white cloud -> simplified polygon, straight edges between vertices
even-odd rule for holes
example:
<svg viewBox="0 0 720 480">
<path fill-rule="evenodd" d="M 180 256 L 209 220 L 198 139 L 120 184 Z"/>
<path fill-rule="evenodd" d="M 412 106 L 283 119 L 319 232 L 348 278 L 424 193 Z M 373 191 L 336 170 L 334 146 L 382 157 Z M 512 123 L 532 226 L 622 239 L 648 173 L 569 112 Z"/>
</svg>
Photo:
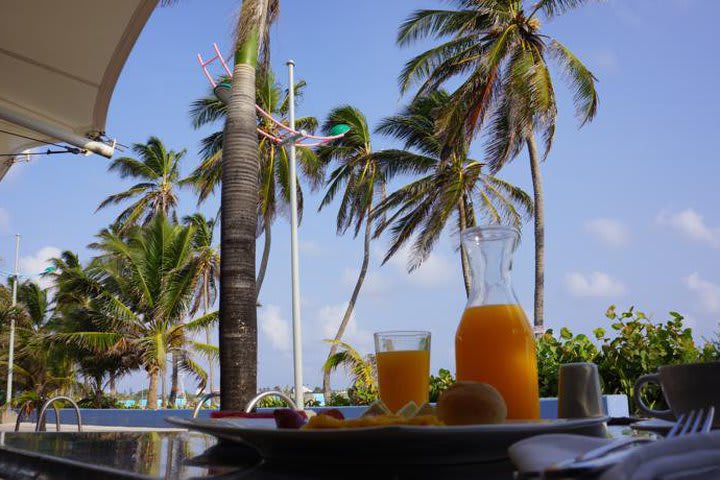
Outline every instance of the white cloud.
<svg viewBox="0 0 720 480">
<path fill-rule="evenodd" d="M 0 233 L 6 233 L 10 231 L 10 216 L 8 212 L 4 209 L 0 207 Z"/>
<path fill-rule="evenodd" d="M 567 274 L 565 279 L 567 288 L 571 295 L 582 297 L 610 297 L 622 295 L 626 290 L 623 284 L 606 273 L 600 272 L 593 272 L 587 275 L 577 272 L 572 272 Z"/>
<path fill-rule="evenodd" d="M 321 333 L 323 340 L 334 338 L 336 334 L 349 303 L 345 303 L 332 305 L 324 305 L 318 309 L 316 319 L 318 327 L 318 332 Z M 372 333 L 360 328 L 356 319 L 355 311 L 353 311 L 343 336 L 343 340 L 362 352 L 366 352 L 370 351 L 372 344 Z"/>
<path fill-rule="evenodd" d="M 690 239 L 702 242 L 712 247 L 720 248 L 720 228 L 713 228 L 709 227 L 705 224 L 703 216 L 691 209 L 686 210 L 676 213 L 661 212 L 656 219 L 658 224 L 670 227 Z"/>
<path fill-rule="evenodd" d="M 683 282 L 687 288 L 697 294 L 700 304 L 703 310 L 708 313 L 720 313 L 720 285 L 708 281 L 701 278 L 699 274 L 695 272 L 683 278 Z"/>
<path fill-rule="evenodd" d="M 436 253 L 431 253 L 421 266 L 407 275 L 407 281 L 414 286 L 424 288 L 435 288 L 447 286 L 459 272 L 456 272 L 454 265 L 443 255 Z M 410 248 L 406 247 L 399 250 L 388 262 L 402 272 L 407 273 L 407 266 L 410 255 Z"/>
<path fill-rule="evenodd" d="M 48 288 L 53 285 L 53 281 L 51 277 L 47 276 L 42 277 L 36 276 L 40 273 L 44 271 L 47 267 L 51 266 L 50 260 L 60 256 L 61 252 L 59 248 L 51 246 L 46 246 L 37 251 L 35 254 L 28 256 L 20 256 L 19 265 L 20 272 L 30 279 L 37 282 L 44 288 Z"/>
<path fill-rule="evenodd" d="M 630 231 L 622 222 L 608 218 L 598 218 L 586 222 L 584 228 L 586 232 L 594 236 L 603 243 L 609 246 L 618 247 L 626 245 L 630 239 Z"/>
<path fill-rule="evenodd" d="M 290 351 L 291 345 L 290 327 L 289 322 L 282 318 L 280 307 L 273 305 L 265 305 L 258 311 L 258 318 L 262 332 L 268 339 L 273 347 L 277 350 L 286 353 Z"/>
</svg>

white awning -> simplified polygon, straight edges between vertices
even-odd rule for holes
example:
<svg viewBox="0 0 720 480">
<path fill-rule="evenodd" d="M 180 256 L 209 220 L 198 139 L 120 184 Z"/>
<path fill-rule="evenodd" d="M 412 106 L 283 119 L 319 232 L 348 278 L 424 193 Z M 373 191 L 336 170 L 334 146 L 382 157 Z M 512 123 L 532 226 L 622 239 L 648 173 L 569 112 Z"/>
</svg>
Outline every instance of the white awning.
<svg viewBox="0 0 720 480">
<path fill-rule="evenodd" d="M 23 0 L 19 1 L 3 1 L 0 7 L 0 130 L 47 142 L 72 144 L 106 156 L 112 155 L 112 148 L 102 143 L 89 140 L 104 131 L 110 99 L 121 70 L 136 40 L 156 5 L 158 0 Z M 0 153 L 20 153 L 42 143 L 6 133 L 0 132 Z M 12 157 L 0 157 L 0 181 L 12 164 Z"/>
</svg>

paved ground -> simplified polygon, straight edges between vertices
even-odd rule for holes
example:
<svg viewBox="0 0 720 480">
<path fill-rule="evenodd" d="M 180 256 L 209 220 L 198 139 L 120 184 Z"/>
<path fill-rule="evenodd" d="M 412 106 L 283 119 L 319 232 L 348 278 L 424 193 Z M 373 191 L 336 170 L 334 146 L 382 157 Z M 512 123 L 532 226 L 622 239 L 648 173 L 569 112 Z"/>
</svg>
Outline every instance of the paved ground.
<svg viewBox="0 0 720 480">
<path fill-rule="evenodd" d="M 89 425 L 83 425 L 83 431 L 90 432 L 132 431 L 183 431 L 183 429 L 165 428 L 124 427 L 97 426 Z M 35 429 L 35 423 L 23 422 L 20 426 L 20 432 L 33 432 Z M 0 431 L 7 432 L 13 432 L 15 428 L 15 423 L 2 423 L 0 426 Z M 60 431 L 77 431 L 77 424 L 61 424 Z M 49 422 L 47 424 L 47 431 L 56 431 L 56 427 L 55 423 Z"/>
</svg>

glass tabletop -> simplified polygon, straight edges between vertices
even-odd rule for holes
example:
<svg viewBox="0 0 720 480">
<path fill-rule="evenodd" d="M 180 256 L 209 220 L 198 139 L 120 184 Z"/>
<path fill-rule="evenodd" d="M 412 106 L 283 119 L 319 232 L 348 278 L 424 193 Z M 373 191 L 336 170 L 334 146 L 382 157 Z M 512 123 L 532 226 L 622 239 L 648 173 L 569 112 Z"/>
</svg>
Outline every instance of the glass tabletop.
<svg viewBox="0 0 720 480">
<path fill-rule="evenodd" d="M 357 465 L 328 466 L 320 465 L 265 465 L 252 449 L 232 443 L 217 444 L 217 439 L 204 434 L 182 431 L 155 431 L 125 432 L 0 433 L 0 478 L 34 478 L 41 475 L 45 478 L 112 478 L 116 479 L 147 478 L 159 479 L 220 478 L 226 479 L 237 478 L 262 480 L 285 478 L 303 479 L 371 478 L 375 480 L 394 479 L 468 479 L 472 478 L 513 479 L 513 467 L 508 460 L 481 464 L 442 466 L 368 466 L 360 455 Z M 633 431 L 626 427 L 608 427 L 607 435 L 611 437 L 631 435 Z"/>
<path fill-rule="evenodd" d="M 82 432 L 14 433 L 4 432 L 0 433 L 0 478 L 13 478 L 21 470 L 45 475 L 41 478 L 67 478 L 77 473 L 82 478 L 162 478 L 181 479 L 210 477 L 240 470 L 238 461 L 231 462 L 236 466 L 222 467 L 223 460 L 219 457 L 211 468 L 205 461 L 203 455 L 217 443 L 213 437 L 193 432 L 159 431 L 126 432 Z M 257 463 L 257 457 L 253 456 L 248 463 Z M 27 474 L 24 478 L 35 478 Z"/>
</svg>

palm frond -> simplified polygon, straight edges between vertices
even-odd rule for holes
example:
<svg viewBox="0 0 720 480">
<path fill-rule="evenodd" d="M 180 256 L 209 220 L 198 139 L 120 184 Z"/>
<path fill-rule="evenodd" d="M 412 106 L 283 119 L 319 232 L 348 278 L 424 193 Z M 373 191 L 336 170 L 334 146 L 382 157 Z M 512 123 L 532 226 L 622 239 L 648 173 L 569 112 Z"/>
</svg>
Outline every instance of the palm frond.
<svg viewBox="0 0 720 480">
<path fill-rule="evenodd" d="M 576 114 L 582 126 L 593 119 L 597 111 L 598 101 L 598 95 L 595 88 L 595 84 L 597 80 L 594 76 L 576 56 L 566 47 L 556 40 L 553 40 L 550 45 L 550 51 L 564 70 L 566 78 L 568 82 L 573 90 L 573 98 L 576 108 Z"/>
</svg>

